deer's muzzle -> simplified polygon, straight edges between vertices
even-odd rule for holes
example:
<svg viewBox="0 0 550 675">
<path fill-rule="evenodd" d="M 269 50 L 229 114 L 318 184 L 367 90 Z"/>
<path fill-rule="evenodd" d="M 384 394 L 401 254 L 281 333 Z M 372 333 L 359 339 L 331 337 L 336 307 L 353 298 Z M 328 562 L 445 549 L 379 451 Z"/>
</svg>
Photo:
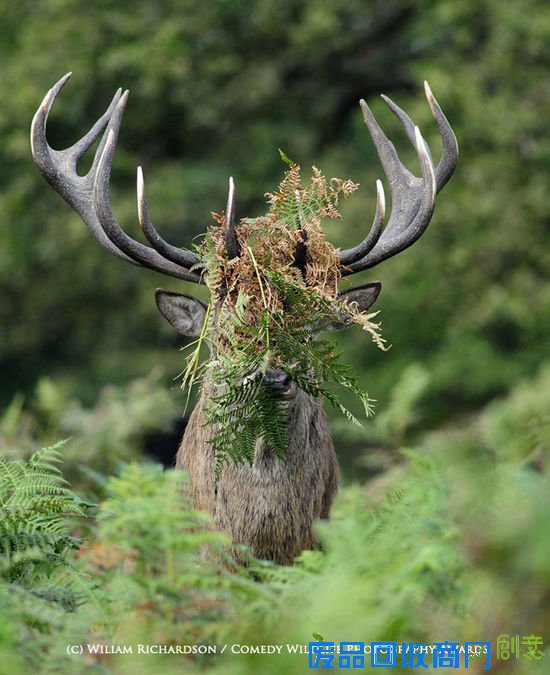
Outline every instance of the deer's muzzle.
<svg viewBox="0 0 550 675">
<path fill-rule="evenodd" d="M 263 384 L 272 388 L 272 389 L 288 398 L 293 398 L 296 394 L 296 385 L 291 376 L 281 369 L 275 368 L 268 366 L 266 369 L 265 374 L 258 370 L 258 377 L 263 377 Z"/>
</svg>

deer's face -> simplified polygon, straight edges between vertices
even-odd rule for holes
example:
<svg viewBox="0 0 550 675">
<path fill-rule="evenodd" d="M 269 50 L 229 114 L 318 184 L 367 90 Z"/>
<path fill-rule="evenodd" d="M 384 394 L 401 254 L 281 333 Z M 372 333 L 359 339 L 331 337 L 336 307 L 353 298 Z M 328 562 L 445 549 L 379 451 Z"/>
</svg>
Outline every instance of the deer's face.
<svg viewBox="0 0 550 675">
<path fill-rule="evenodd" d="M 203 330 L 204 323 L 207 319 L 207 306 L 201 301 L 194 297 L 157 288 L 156 295 L 156 300 L 159 311 L 175 330 L 187 337 L 199 337 Z M 335 314 L 332 320 L 311 327 L 311 335 L 313 339 L 323 331 L 339 331 L 352 324 L 346 307 L 354 303 L 360 311 L 367 311 L 375 302 L 381 289 L 381 283 L 373 282 L 340 293 L 339 300 L 341 307 L 341 311 Z M 264 369 L 259 368 L 247 377 L 262 379 L 262 384 L 273 389 L 289 401 L 295 399 L 298 389 L 292 377 L 284 370 L 269 363 Z M 218 306 L 214 304 L 214 310 L 209 317 L 214 324 L 211 343 L 212 348 L 216 351 L 216 332 L 215 327 L 219 320 Z"/>
</svg>

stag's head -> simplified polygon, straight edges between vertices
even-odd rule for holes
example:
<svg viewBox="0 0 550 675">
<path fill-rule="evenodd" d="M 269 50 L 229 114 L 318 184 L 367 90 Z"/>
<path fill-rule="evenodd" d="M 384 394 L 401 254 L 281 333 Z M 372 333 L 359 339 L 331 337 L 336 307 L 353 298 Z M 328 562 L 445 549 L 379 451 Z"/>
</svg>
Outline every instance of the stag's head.
<svg viewBox="0 0 550 675">
<path fill-rule="evenodd" d="M 208 272 L 200 255 L 167 243 L 153 225 L 147 205 L 141 168 L 137 171 L 137 197 L 139 221 L 148 246 L 127 235 L 116 221 L 109 202 L 110 172 L 128 92 L 117 91 L 109 107 L 85 136 L 65 150 L 53 150 L 46 140 L 46 125 L 49 112 L 59 92 L 69 78 L 70 73 L 58 81 L 46 95 L 32 122 L 31 139 L 34 161 L 45 179 L 77 212 L 101 245 L 111 253 L 126 261 L 181 280 L 209 285 Z M 390 99 L 383 96 L 384 101 L 400 121 L 419 158 L 421 177 L 415 176 L 402 164 L 393 145 L 385 135 L 365 101 L 360 101 L 364 119 L 372 137 L 391 190 L 392 210 L 386 225 L 385 200 L 382 183 L 377 181 L 376 210 L 372 224 L 365 238 L 354 247 L 340 251 L 334 249 L 340 278 L 371 268 L 409 247 L 423 235 L 432 216 L 436 194 L 445 186 L 455 169 L 458 153 L 455 135 L 426 82 L 425 93 L 442 139 L 443 151 L 438 164 L 434 165 L 430 152 L 419 130 L 407 114 Z M 222 284 L 212 285 L 214 296 L 210 307 L 190 296 L 161 289 L 156 290 L 156 302 L 161 313 L 176 330 L 184 335 L 196 337 L 204 333 L 205 321 L 215 325 L 224 320 L 223 309 L 227 295 L 238 293 L 238 288 Z M 322 325 L 311 326 L 312 335 L 320 329 L 335 330 L 350 324 L 352 312 L 365 313 L 375 301 L 382 286 L 377 282 L 371 282 L 337 294 L 334 315 Z M 228 268 L 246 254 L 244 240 L 235 216 L 235 187 L 230 178 L 227 205 L 219 228 L 221 235 L 218 253 L 225 257 Z M 297 392 L 291 373 L 274 363 L 266 363 L 258 374 L 265 383 L 290 398 Z M 305 228 L 297 238 L 288 262 L 305 277 L 311 259 Z M 76 174 L 77 162 L 101 136 L 89 173 L 83 176 Z"/>
</svg>

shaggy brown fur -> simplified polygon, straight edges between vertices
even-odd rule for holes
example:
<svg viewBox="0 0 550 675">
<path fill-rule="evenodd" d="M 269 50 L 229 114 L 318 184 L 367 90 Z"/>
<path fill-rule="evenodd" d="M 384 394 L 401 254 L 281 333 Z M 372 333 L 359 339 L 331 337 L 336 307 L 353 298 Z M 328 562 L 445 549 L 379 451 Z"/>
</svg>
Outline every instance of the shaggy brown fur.
<svg viewBox="0 0 550 675">
<path fill-rule="evenodd" d="M 214 449 L 207 439 L 212 427 L 204 427 L 204 411 L 208 396 L 204 392 L 192 414 L 177 455 L 176 467 L 187 470 L 190 476 L 195 507 L 212 515 L 214 528 L 226 532 L 236 544 L 247 544 L 256 557 L 289 565 L 302 550 L 313 548 L 315 544 L 314 523 L 317 518 L 327 519 L 338 484 L 339 474 L 338 464 L 326 418 L 320 401 L 299 390 L 290 405 L 290 443 L 282 461 L 267 449 L 262 441 L 257 441 L 253 465 L 226 466 L 216 484 Z"/>
</svg>

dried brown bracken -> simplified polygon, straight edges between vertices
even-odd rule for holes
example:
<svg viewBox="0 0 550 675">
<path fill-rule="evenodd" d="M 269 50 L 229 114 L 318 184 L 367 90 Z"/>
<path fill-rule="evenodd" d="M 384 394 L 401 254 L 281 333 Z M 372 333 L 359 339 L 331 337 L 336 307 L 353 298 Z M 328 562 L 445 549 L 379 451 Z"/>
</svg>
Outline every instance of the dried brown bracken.
<svg viewBox="0 0 550 675">
<path fill-rule="evenodd" d="M 302 186 L 300 166 L 292 162 L 276 192 L 266 194 L 269 207 L 267 215 L 242 219 L 234 229 L 239 254 L 232 257 L 228 254 L 227 220 L 225 214 L 211 214 L 218 226 L 211 227 L 198 251 L 203 278 L 216 306 L 216 319 L 209 322 L 188 361 L 183 384 L 192 384 L 201 374 L 211 389 L 213 402 L 207 411 L 207 420 L 216 431 L 212 441 L 222 465 L 229 453 L 235 461 L 252 460 L 256 435 L 263 437 L 278 455 L 285 449 L 285 412 L 279 401 L 267 399 L 273 395 L 267 388 L 249 384 L 253 374 L 271 365 L 285 371 L 308 393 L 326 398 L 344 412 L 350 420 L 357 422 L 356 418 L 342 406 L 325 384 L 335 382 L 351 390 L 362 402 L 367 414 L 371 411 L 370 400 L 360 388 L 349 367 L 342 365 L 332 343 L 314 337 L 320 327 L 341 321 L 360 324 L 369 333 L 380 348 L 385 349 L 379 324 L 370 321 L 376 313 L 361 312 L 355 304 L 342 306 L 338 296 L 338 288 L 342 275 L 339 250 L 326 240 L 322 227 L 324 218 L 342 219 L 337 202 L 357 190 L 358 185 L 350 180 L 332 179 L 329 183 L 319 169 L 313 166 L 309 186 Z M 199 365 L 198 353 L 204 340 L 208 340 L 216 350 L 202 371 Z M 301 244 L 304 258 L 297 260 Z"/>
</svg>

